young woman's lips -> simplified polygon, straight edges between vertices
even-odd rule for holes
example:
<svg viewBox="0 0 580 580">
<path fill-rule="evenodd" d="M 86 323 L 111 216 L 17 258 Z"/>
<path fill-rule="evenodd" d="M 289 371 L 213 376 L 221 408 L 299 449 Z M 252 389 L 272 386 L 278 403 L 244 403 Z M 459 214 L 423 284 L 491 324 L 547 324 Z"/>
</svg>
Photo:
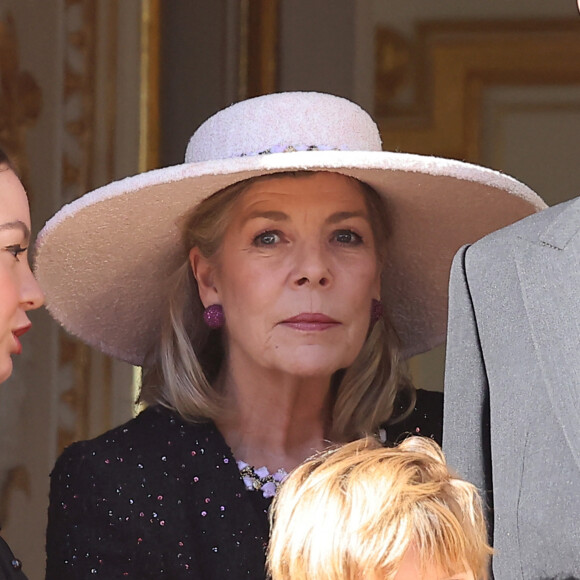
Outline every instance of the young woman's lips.
<svg viewBox="0 0 580 580">
<path fill-rule="evenodd" d="M 19 328 L 14 331 L 13 332 L 15 343 L 15 347 L 14 354 L 20 355 L 22 351 L 22 345 L 19 339 L 20 335 L 21 336 L 30 330 L 31 325 L 27 325 Z"/>
<path fill-rule="evenodd" d="M 332 318 L 323 314 L 317 313 L 302 313 L 298 315 L 282 321 L 283 325 L 288 326 L 297 330 L 306 331 L 320 331 L 337 327 L 340 323 Z"/>
</svg>

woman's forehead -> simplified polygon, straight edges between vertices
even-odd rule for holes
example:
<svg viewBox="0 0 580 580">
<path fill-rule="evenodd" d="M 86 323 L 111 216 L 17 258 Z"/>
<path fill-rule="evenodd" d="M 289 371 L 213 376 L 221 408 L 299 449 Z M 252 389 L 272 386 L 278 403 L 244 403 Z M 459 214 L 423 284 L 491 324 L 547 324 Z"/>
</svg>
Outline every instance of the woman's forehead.
<svg viewBox="0 0 580 580">
<path fill-rule="evenodd" d="M 250 184 L 244 191 L 238 201 L 240 205 L 239 209 L 255 208 L 257 206 L 277 205 L 290 208 L 297 206 L 318 206 L 323 205 L 329 207 L 342 208 L 346 205 L 366 209 L 365 198 L 361 184 L 355 179 L 336 173 L 314 172 L 310 175 L 302 173 L 297 175 L 274 176 L 258 180 Z"/>
<path fill-rule="evenodd" d="M 13 171 L 9 169 L 2 169 L 0 172 L 0 224 L 15 223 L 22 223 L 26 228 L 30 229 L 30 216 L 28 202 L 26 193 L 19 179 Z"/>
</svg>

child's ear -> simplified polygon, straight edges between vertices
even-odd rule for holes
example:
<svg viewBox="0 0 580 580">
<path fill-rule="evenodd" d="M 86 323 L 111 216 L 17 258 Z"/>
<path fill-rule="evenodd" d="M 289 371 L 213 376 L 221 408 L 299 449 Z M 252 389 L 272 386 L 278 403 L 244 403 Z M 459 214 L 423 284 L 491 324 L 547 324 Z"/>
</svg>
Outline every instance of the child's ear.
<svg viewBox="0 0 580 580">
<path fill-rule="evenodd" d="M 198 284 L 198 290 L 201 301 L 206 308 L 211 305 L 220 303 L 219 294 L 215 284 L 215 267 L 210 260 L 203 255 L 197 247 L 190 249 L 189 259 L 193 274 Z"/>
</svg>

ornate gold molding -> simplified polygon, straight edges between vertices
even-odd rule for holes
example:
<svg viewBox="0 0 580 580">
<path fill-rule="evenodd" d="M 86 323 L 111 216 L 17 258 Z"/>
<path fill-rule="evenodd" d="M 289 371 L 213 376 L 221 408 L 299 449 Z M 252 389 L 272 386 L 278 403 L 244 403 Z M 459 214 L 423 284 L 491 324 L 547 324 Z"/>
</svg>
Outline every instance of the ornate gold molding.
<svg viewBox="0 0 580 580">
<path fill-rule="evenodd" d="M 28 163 L 26 153 L 25 135 L 26 129 L 36 122 L 42 107 L 42 93 L 35 79 L 29 72 L 20 70 L 19 59 L 19 48 L 13 14 L 9 11 L 4 19 L 0 23 L 0 141 L 13 160 L 20 172 L 24 183 L 28 183 Z"/>
<path fill-rule="evenodd" d="M 376 36 L 376 74 L 375 111 L 381 131 L 384 149 L 437 155 L 475 161 L 481 157 L 481 108 L 484 91 L 493 86 L 560 85 L 580 83 L 580 21 L 529 21 L 423 23 L 417 27 L 415 38 L 407 39 L 389 29 L 378 29 Z M 405 92 L 412 94 L 410 101 L 402 96 Z"/>
<path fill-rule="evenodd" d="M 279 26 L 279 0 L 240 0 L 240 50 L 239 73 L 239 100 L 277 91 L 277 70 Z"/>
<path fill-rule="evenodd" d="M 61 330 L 59 334 L 59 367 L 62 373 L 67 373 L 68 379 L 65 384 L 68 388 L 60 393 L 60 400 L 73 415 L 73 421 L 71 424 L 60 420 L 57 435 L 58 450 L 60 451 L 75 441 L 89 436 L 88 427 L 89 420 L 91 353 L 88 347 Z"/>
<path fill-rule="evenodd" d="M 63 68 L 64 80 L 62 99 L 64 137 L 61 158 L 62 167 L 61 204 L 67 203 L 87 192 L 93 185 L 95 109 L 97 7 L 94 0 L 66 0 L 64 17 L 66 33 Z M 60 413 L 57 432 L 59 451 L 73 442 L 89 435 L 89 413 L 92 352 L 88 347 L 66 333 L 65 329 L 59 328 L 59 370 L 60 400 L 64 408 Z"/>
<path fill-rule="evenodd" d="M 92 183 L 94 133 L 96 37 L 96 3 L 91 0 L 65 0 L 65 20 L 68 24 L 65 48 L 63 102 L 66 143 L 62 161 L 64 202 L 68 202 L 85 193 Z"/>
<path fill-rule="evenodd" d="M 160 38 L 161 7 L 160 0 L 143 0 L 142 5 L 141 40 L 141 87 L 140 118 L 139 163 L 139 171 L 145 171 L 159 167 L 159 143 L 160 135 L 159 118 Z"/>
</svg>

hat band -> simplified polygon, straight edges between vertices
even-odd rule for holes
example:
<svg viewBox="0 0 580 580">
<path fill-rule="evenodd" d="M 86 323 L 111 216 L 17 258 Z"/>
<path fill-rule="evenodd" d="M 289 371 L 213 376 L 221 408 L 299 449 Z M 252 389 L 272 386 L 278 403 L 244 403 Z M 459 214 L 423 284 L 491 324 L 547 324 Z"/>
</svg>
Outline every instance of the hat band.
<svg viewBox="0 0 580 580">
<path fill-rule="evenodd" d="M 345 146 L 337 147 L 321 145 L 276 145 L 267 149 L 253 152 L 245 152 L 233 157 L 237 157 L 258 156 L 279 153 L 284 153 L 304 151 L 339 151 L 350 150 L 350 148 Z"/>
</svg>

